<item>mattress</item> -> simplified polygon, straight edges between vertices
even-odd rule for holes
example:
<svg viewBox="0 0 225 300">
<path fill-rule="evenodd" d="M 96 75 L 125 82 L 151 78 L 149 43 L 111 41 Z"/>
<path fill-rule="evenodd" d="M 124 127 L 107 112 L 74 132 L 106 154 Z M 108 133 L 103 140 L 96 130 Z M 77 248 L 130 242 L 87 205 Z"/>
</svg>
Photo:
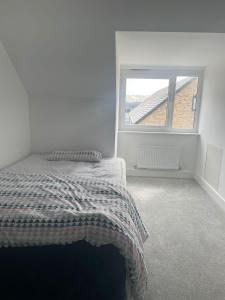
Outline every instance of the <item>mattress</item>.
<svg viewBox="0 0 225 300">
<path fill-rule="evenodd" d="M 1 172 L 9 172 L 33 174 L 53 174 L 75 176 L 89 177 L 100 178 L 108 179 L 118 181 L 126 186 L 126 170 L 125 161 L 121 158 L 110 158 L 102 159 L 101 162 L 85 162 L 63 161 L 48 161 L 45 155 L 32 154 L 23 160 L 17 163 L 2 170 Z"/>
</svg>

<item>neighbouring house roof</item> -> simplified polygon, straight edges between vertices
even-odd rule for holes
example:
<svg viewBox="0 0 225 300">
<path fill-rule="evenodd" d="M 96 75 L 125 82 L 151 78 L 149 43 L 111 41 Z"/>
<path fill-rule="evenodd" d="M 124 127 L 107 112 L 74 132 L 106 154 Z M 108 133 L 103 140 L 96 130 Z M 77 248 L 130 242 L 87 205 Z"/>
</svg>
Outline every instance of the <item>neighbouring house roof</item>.
<svg viewBox="0 0 225 300">
<path fill-rule="evenodd" d="M 139 122 L 148 115 L 154 111 L 162 104 L 167 100 L 168 96 L 168 87 L 166 87 L 156 92 L 146 99 L 129 113 L 129 116 L 132 124 L 135 124 Z M 182 80 L 176 83 L 176 91 L 177 92 L 193 81 L 193 78 L 186 78 Z"/>
</svg>

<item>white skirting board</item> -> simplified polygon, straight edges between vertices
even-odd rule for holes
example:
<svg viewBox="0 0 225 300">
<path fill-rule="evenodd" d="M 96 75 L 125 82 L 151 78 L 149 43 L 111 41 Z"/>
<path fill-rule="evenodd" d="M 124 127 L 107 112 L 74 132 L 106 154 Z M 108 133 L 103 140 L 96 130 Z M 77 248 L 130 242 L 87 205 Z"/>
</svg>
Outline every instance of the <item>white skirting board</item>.
<svg viewBox="0 0 225 300">
<path fill-rule="evenodd" d="M 203 178 L 199 176 L 195 175 L 194 177 L 195 179 L 199 184 L 206 192 L 219 206 L 221 208 L 225 211 L 225 200 L 210 184 Z"/>
<path fill-rule="evenodd" d="M 182 179 L 189 178 L 193 178 L 194 176 L 192 172 L 187 170 L 155 170 L 141 169 L 131 168 L 127 168 L 127 176 L 149 177 L 166 178 L 173 178 Z"/>
</svg>

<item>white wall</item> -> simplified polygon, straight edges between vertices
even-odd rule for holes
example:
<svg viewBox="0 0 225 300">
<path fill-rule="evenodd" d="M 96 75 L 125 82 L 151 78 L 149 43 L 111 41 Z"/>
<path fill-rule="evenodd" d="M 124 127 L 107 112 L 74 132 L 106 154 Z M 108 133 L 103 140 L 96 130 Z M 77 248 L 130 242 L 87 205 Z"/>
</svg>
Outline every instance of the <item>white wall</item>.
<svg viewBox="0 0 225 300">
<path fill-rule="evenodd" d="M 219 194 L 225 199 L 225 86 L 224 82 L 225 74 L 225 61 L 224 57 L 225 49 L 225 37 L 224 39 L 217 41 L 217 45 L 218 46 L 214 45 L 214 54 L 216 50 L 217 58 L 211 59 L 211 65 L 208 69 L 207 74 L 205 78 L 205 84 L 203 96 L 202 111 L 200 121 L 200 131 L 201 137 L 199 143 L 198 152 L 197 167 L 196 172 L 201 180 L 204 176 L 205 164 L 207 145 L 213 145 L 223 150 L 223 160 L 220 177 L 219 185 L 216 189 Z M 214 60 L 215 64 L 212 64 Z"/>
<path fill-rule="evenodd" d="M 0 41 L 0 169 L 22 158 L 28 154 L 30 150 L 29 116 L 28 97 L 26 92 L 11 62 L 9 57 L 4 48 Z"/>
<path fill-rule="evenodd" d="M 32 149 L 34 152 L 51 151 L 55 149 L 73 150 L 86 149 L 94 149 L 102 151 L 105 156 L 112 156 L 114 153 L 114 140 L 112 137 L 115 131 L 115 108 L 114 101 L 111 99 L 100 98 L 82 99 L 76 99 L 70 98 L 66 99 L 45 97 L 37 98 L 31 98 L 31 121 L 32 143 Z M 109 138 L 109 133 L 111 134 Z"/>
<path fill-rule="evenodd" d="M 118 155 L 127 159 L 129 169 L 135 165 L 136 149 L 140 144 L 159 144 L 180 145 L 182 148 L 182 169 L 185 174 L 190 174 L 195 172 L 195 167 L 197 162 L 197 174 L 203 175 L 204 169 L 206 146 L 209 142 L 224 149 L 225 145 L 225 136 L 224 132 L 225 126 L 225 90 L 224 86 L 225 68 L 225 62 L 224 58 L 225 48 L 225 34 L 219 34 L 179 33 L 162 33 L 140 32 L 119 32 L 117 35 L 117 43 L 119 59 L 121 65 L 155 66 L 202 66 L 206 67 L 204 84 L 203 89 L 202 104 L 199 133 L 201 134 L 200 143 L 198 136 L 194 135 L 155 134 L 143 134 L 119 133 L 118 144 Z M 221 193 L 225 193 L 225 183 L 224 178 L 225 169 L 223 166 L 220 188 Z M 183 175 L 178 173 L 178 177 Z M 195 156 L 198 151 L 198 157 Z"/>
<path fill-rule="evenodd" d="M 118 135 L 118 156 L 123 157 L 126 161 L 127 167 L 127 171 L 128 175 L 146 176 L 167 177 L 189 178 L 193 176 L 195 166 L 196 148 L 197 143 L 198 139 L 198 135 L 187 135 L 179 134 L 177 135 L 160 133 L 162 134 L 152 133 L 142 133 L 120 132 Z M 136 155 L 139 145 L 149 145 L 166 146 L 164 145 L 172 146 L 176 146 L 180 147 L 181 151 L 181 170 L 177 171 L 151 171 L 147 170 L 135 169 L 136 161 Z"/>
<path fill-rule="evenodd" d="M 50 148 L 52 144 L 52 132 L 56 135 L 53 128 L 49 130 L 48 125 L 52 127 L 54 122 L 46 117 L 45 121 L 42 116 L 37 116 L 38 112 L 43 113 L 46 100 L 58 116 L 60 114 L 54 105 L 58 106 L 58 98 L 68 107 L 68 99 L 74 99 L 73 112 L 75 116 L 71 125 L 71 130 L 79 130 L 82 134 L 79 113 L 81 99 L 85 100 L 82 106 L 86 106 L 90 115 L 92 107 L 94 117 L 99 101 L 94 99 L 105 99 L 110 108 L 106 127 L 101 129 L 97 138 L 99 148 L 105 149 L 105 142 L 113 146 L 109 153 L 114 153 L 115 130 L 114 126 L 116 102 L 115 43 L 115 31 L 133 30 L 144 31 L 194 31 L 217 32 L 224 31 L 225 25 L 224 12 L 225 2 L 220 0 L 209 1 L 199 0 L 180 1 L 112 0 L 62 0 L 9 0 L 0 2 L 0 36 L 29 95 L 33 107 L 31 119 L 36 119 L 33 123 L 33 150 L 46 149 Z M 92 134 L 92 127 L 89 128 L 89 134 L 84 134 L 80 142 L 86 145 L 90 136 L 96 135 L 96 128 L 100 126 L 106 117 L 104 110 L 103 119 L 91 123 L 94 129 Z M 61 146 L 65 137 L 59 133 L 57 149 Z M 74 131 L 74 136 L 69 132 L 65 136 L 74 138 L 79 134 Z M 38 98 L 43 105 L 43 109 L 36 102 Z M 66 124 L 68 119 L 62 118 L 61 123 Z M 45 127 L 40 123 L 36 124 L 38 119 L 43 121 Z M 33 112 L 37 106 L 37 113 Z M 82 119 L 86 118 L 85 112 Z M 165 48 L 164 44 L 161 53 Z M 108 104 L 111 100 L 112 104 Z"/>
</svg>

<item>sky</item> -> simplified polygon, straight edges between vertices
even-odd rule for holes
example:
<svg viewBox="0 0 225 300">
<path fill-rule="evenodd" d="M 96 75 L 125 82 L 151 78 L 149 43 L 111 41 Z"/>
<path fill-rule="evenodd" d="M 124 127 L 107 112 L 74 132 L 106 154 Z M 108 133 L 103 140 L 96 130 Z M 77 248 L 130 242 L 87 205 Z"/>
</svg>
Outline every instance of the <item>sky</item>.
<svg viewBox="0 0 225 300">
<path fill-rule="evenodd" d="M 129 95 L 144 95 L 148 96 L 165 87 L 168 87 L 169 81 L 168 79 L 144 79 L 128 78 L 126 82 L 126 94 Z M 181 80 L 186 77 L 177 77 L 178 81 Z"/>
<path fill-rule="evenodd" d="M 126 94 L 129 95 L 150 95 L 161 89 L 165 87 L 168 87 L 169 80 L 167 79 L 142 79 L 128 78 L 126 84 Z"/>
</svg>

